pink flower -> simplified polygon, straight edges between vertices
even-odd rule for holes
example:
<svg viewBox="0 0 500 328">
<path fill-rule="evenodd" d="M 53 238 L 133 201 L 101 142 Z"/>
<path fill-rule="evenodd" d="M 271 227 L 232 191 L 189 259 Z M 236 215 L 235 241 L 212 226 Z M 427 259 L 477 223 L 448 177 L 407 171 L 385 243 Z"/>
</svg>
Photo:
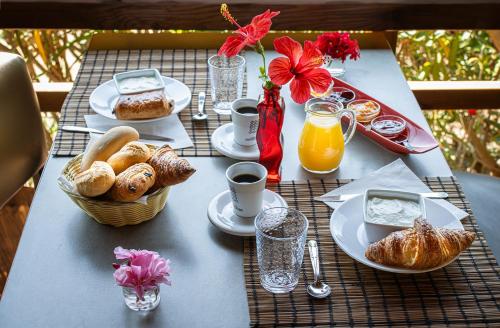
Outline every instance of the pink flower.
<svg viewBox="0 0 500 328">
<path fill-rule="evenodd" d="M 287 36 L 274 39 L 274 47 L 277 52 L 287 57 L 279 57 L 272 60 L 269 66 L 269 75 L 272 82 L 277 85 L 283 85 L 291 81 L 290 85 L 291 97 L 297 103 L 301 104 L 306 102 L 310 97 L 311 89 L 318 93 L 324 93 L 330 85 L 332 79 L 328 71 L 320 67 L 323 61 L 321 52 L 315 47 L 311 41 L 305 41 L 303 50 L 300 43 Z"/>
<path fill-rule="evenodd" d="M 118 285 L 124 287 L 134 288 L 138 296 L 142 298 L 145 290 L 155 287 L 162 283 L 171 285 L 171 282 L 168 278 L 171 272 L 170 265 L 170 260 L 163 258 L 156 252 L 145 250 L 136 250 L 132 249 L 128 250 L 121 247 L 116 247 L 114 251 L 115 255 L 118 260 L 126 260 L 121 264 L 112 264 L 116 270 L 114 273 L 115 280 Z"/>
</svg>

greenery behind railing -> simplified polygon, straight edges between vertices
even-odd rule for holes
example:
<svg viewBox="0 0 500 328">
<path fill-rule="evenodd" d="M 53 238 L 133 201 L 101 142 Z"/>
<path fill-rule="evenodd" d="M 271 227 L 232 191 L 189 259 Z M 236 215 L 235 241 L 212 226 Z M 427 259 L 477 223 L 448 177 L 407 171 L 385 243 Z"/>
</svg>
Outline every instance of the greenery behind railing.
<svg viewBox="0 0 500 328">
<path fill-rule="evenodd" d="M 400 31 L 398 37 L 396 55 L 407 80 L 499 80 L 500 64 L 499 56 L 486 31 Z M 499 110 L 470 110 L 466 108 L 461 110 L 446 110 L 426 111 L 425 115 L 435 136 L 439 142 L 449 164 L 454 169 L 491 174 L 500 176 L 500 142 L 499 127 L 500 123 Z M 35 81 L 72 81 L 76 74 L 80 59 L 91 36 L 96 31 L 80 30 L 0 30 L 0 51 L 16 52 L 26 59 L 30 73 Z M 45 114 L 46 124 L 53 136 L 57 128 L 57 114 Z"/>
</svg>

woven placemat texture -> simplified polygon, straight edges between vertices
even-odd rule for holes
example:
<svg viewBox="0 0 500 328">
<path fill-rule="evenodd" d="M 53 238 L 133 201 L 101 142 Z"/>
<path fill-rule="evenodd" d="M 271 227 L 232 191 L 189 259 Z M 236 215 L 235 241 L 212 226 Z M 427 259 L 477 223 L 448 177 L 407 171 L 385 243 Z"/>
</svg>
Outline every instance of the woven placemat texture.
<svg viewBox="0 0 500 328">
<path fill-rule="evenodd" d="M 274 188 L 287 200 L 290 206 L 303 212 L 309 220 L 308 238 L 318 241 L 322 278 L 332 286 L 332 296 L 323 300 L 314 300 L 307 295 L 306 286 L 313 278 L 307 247 L 298 287 L 289 294 L 274 295 L 267 292 L 260 286 L 256 253 L 255 238 L 246 238 L 244 244 L 244 269 L 251 326 L 297 326 L 301 327 L 318 326 L 427 326 L 431 325 L 472 326 L 500 326 L 500 269 L 479 228 L 461 189 L 453 177 L 441 178 L 425 178 L 424 182 L 434 191 L 446 191 L 450 196 L 449 200 L 458 207 L 468 212 L 470 216 L 462 221 L 465 229 L 476 233 L 477 237 L 472 246 L 461 254 L 458 260 L 444 268 L 430 273 L 411 275 L 389 273 L 370 268 L 353 260 L 336 245 L 330 233 L 329 224 L 332 211 L 327 205 L 312 200 L 313 196 L 318 196 L 351 181 L 342 179 L 335 182 L 312 181 L 300 182 L 283 182 Z"/>
<path fill-rule="evenodd" d="M 230 116 L 216 114 L 212 109 L 212 103 L 210 95 L 210 85 L 207 61 L 209 57 L 215 54 L 217 50 L 201 49 L 160 49 L 158 50 L 102 50 L 88 51 L 82 60 L 81 66 L 72 90 L 67 97 L 63 105 L 59 126 L 66 125 L 86 126 L 84 118 L 84 114 L 95 114 L 89 104 L 89 96 L 97 86 L 111 79 L 115 73 L 131 70 L 147 68 L 157 68 L 162 75 L 174 78 L 184 83 L 190 88 L 193 95 L 191 105 L 178 114 L 180 119 L 194 143 L 194 147 L 176 151 L 183 156 L 222 156 L 210 145 L 210 137 L 213 131 L 221 125 L 230 122 Z M 88 134 L 66 132 L 59 130 L 55 140 L 53 154 L 57 156 L 73 156 L 83 152 L 89 139 Z M 197 94 L 203 90 L 207 95 L 205 108 L 210 117 L 207 122 L 193 122 L 190 117 L 197 112 L 198 101 Z M 246 78 L 244 88 L 243 94 L 246 94 Z"/>
</svg>

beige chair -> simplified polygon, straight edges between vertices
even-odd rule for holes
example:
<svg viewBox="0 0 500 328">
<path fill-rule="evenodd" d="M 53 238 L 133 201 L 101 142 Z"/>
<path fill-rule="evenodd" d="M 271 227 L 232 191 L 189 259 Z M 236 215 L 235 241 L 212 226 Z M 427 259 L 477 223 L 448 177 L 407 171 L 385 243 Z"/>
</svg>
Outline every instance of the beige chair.
<svg viewBox="0 0 500 328">
<path fill-rule="evenodd" d="M 13 54 L 0 52 L 0 209 L 23 186 L 26 181 L 37 173 L 43 166 L 47 157 L 47 150 L 38 102 L 24 60 L 20 57 Z"/>
</svg>

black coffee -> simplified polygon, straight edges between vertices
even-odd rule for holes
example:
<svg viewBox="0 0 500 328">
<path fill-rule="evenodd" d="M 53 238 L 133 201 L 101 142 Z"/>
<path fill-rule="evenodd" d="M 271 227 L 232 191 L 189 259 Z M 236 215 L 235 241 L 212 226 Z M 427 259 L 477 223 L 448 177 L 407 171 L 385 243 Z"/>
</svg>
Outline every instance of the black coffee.
<svg viewBox="0 0 500 328">
<path fill-rule="evenodd" d="M 252 174 L 241 174 L 236 176 L 232 178 L 232 180 L 237 183 L 253 183 L 259 181 L 260 179 L 259 177 Z"/>
<path fill-rule="evenodd" d="M 236 109 L 236 111 L 241 114 L 258 114 L 257 109 L 254 107 L 243 107 Z"/>
</svg>

